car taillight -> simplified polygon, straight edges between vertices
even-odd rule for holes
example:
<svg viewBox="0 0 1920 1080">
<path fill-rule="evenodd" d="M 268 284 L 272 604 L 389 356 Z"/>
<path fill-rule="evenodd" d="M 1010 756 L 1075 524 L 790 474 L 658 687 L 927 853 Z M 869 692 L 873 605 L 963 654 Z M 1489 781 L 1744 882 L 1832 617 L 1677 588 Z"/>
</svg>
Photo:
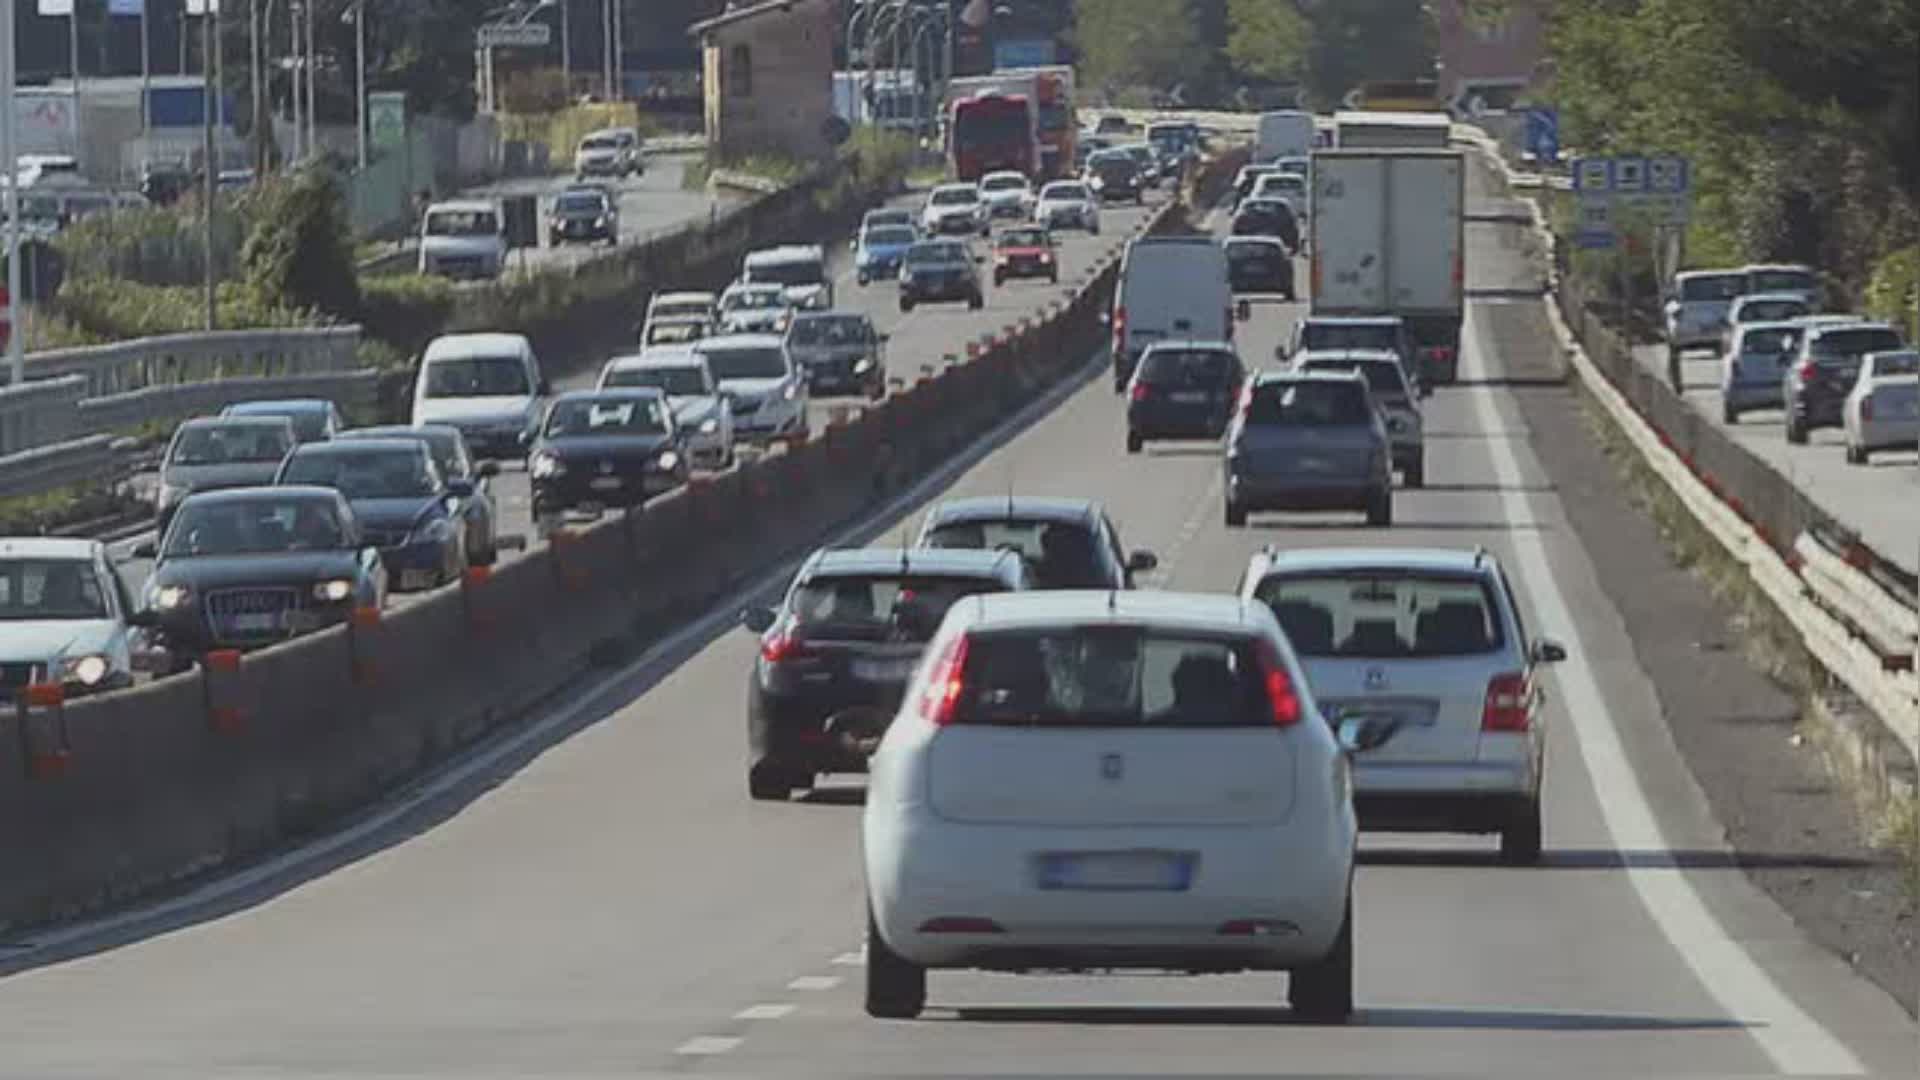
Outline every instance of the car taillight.
<svg viewBox="0 0 1920 1080">
<path fill-rule="evenodd" d="M 1234 308 L 1230 306 L 1225 309 L 1225 315 L 1226 339 L 1230 341 L 1234 338 L 1236 323 Z"/>
<path fill-rule="evenodd" d="M 1529 726 L 1529 690 L 1527 676 L 1520 672 L 1508 672 L 1495 675 L 1488 682 L 1483 710 L 1482 731 L 1509 732 L 1525 732 Z"/>
<path fill-rule="evenodd" d="M 937 727 L 944 727 L 952 722 L 958 701 L 964 689 L 964 669 L 968 648 L 968 637 L 961 633 L 948 642 L 930 670 L 921 705 L 922 714 Z"/>
<path fill-rule="evenodd" d="M 1806 385 L 1812 383 L 1815 370 L 1815 366 L 1810 362 L 1802 362 L 1797 368 L 1797 375 L 1799 380 L 1802 385 Z"/>
<path fill-rule="evenodd" d="M 1127 321 L 1127 312 L 1125 306 L 1119 306 L 1115 311 L 1112 322 L 1113 337 L 1112 350 L 1117 355 L 1123 353 L 1126 341 Z"/>
<path fill-rule="evenodd" d="M 1262 682 L 1271 713 L 1272 723 L 1277 728 L 1289 728 L 1300 720 L 1301 713 L 1301 701 L 1284 661 L 1270 644 L 1262 642 L 1258 650 Z"/>
<path fill-rule="evenodd" d="M 1451 361 L 1454 356 L 1454 349 L 1446 346 L 1437 346 L 1429 350 L 1430 355 L 1436 360 L 1443 363 Z"/>
<path fill-rule="evenodd" d="M 805 643 L 793 633 L 791 627 L 779 631 L 764 638 L 761 645 L 761 656 L 764 661 L 775 664 L 807 657 L 811 654 Z"/>
<path fill-rule="evenodd" d="M 1861 399 L 1860 412 L 1860 416 L 1863 421 L 1870 421 L 1873 417 L 1872 397 L 1864 397 Z"/>
<path fill-rule="evenodd" d="M 1130 393 L 1131 401 L 1147 401 L 1152 395 L 1151 387 L 1143 382 L 1135 382 Z"/>
</svg>

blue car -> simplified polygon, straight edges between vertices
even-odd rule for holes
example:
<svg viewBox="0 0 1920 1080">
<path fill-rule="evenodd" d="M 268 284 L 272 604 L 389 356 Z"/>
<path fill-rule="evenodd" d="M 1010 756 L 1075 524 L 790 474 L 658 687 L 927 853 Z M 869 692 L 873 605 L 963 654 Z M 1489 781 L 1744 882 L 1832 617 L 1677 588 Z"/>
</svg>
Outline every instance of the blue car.
<svg viewBox="0 0 1920 1080">
<path fill-rule="evenodd" d="M 909 225 L 879 224 L 865 227 L 854 245 L 857 280 L 862 287 L 876 280 L 892 280 L 898 276 L 902 260 L 906 252 L 918 238 L 916 229 Z"/>
<path fill-rule="evenodd" d="M 331 439 L 345 424 L 336 406 L 329 399 L 309 399 L 266 400 L 231 404 L 222 409 L 221 416 L 285 417 L 293 423 L 296 442 L 302 444 Z"/>
<path fill-rule="evenodd" d="M 310 443 L 296 448 L 282 465 L 275 484 L 335 488 L 346 498 L 360 526 L 364 543 L 377 549 L 390 582 L 397 591 L 425 590 L 457 581 L 468 562 L 463 509 L 475 493 L 472 481 L 445 479 L 425 440 L 404 437 L 387 439 L 373 438 Z"/>
</svg>

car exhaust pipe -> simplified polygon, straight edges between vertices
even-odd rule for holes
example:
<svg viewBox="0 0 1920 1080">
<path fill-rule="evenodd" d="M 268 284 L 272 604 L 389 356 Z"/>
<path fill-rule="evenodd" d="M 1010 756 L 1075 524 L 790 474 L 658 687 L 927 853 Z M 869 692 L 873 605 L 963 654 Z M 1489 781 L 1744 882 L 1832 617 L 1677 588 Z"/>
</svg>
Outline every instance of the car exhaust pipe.
<svg viewBox="0 0 1920 1080">
<path fill-rule="evenodd" d="M 856 706 L 839 711 L 828 718 L 825 725 L 825 733 L 829 741 L 846 753 L 862 757 L 870 757 L 877 748 L 891 718 L 891 712 L 872 706 Z"/>
</svg>

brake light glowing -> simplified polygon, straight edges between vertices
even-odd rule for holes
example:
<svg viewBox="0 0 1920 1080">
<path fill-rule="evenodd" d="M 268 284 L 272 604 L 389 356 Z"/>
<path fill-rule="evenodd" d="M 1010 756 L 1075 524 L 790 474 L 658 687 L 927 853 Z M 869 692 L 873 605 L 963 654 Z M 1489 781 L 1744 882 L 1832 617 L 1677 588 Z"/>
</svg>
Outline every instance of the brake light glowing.
<svg viewBox="0 0 1920 1080">
<path fill-rule="evenodd" d="M 1300 720 L 1302 710 L 1299 696 L 1283 659 L 1269 643 L 1262 642 L 1258 649 L 1262 681 L 1271 712 L 1273 725 L 1277 728 L 1289 728 Z"/>
<path fill-rule="evenodd" d="M 968 637 L 961 633 L 949 641 L 930 670 L 921 705 L 922 714 L 937 727 L 944 727 L 952 722 L 958 701 L 964 689 L 964 669 L 968 648 Z"/>
<path fill-rule="evenodd" d="M 1525 732 L 1529 726 L 1530 689 L 1526 674 L 1519 672 L 1508 672 L 1495 675 L 1488 681 L 1483 712 L 1482 731 L 1501 732 Z"/>
<path fill-rule="evenodd" d="M 761 657 L 766 662 L 776 664 L 792 660 L 805 658 L 811 654 L 805 644 L 789 628 L 770 635 L 763 639 L 761 647 Z"/>
<path fill-rule="evenodd" d="M 1151 396 L 1151 387 L 1143 382 L 1136 381 L 1131 389 L 1130 396 L 1131 400 L 1138 402 L 1148 400 Z"/>
<path fill-rule="evenodd" d="M 1814 365 L 1810 362 L 1802 362 L 1797 369 L 1797 373 L 1799 380 L 1802 385 L 1806 385 L 1812 383 L 1815 370 Z"/>
<path fill-rule="evenodd" d="M 1116 308 L 1112 321 L 1113 338 L 1112 345 L 1112 350 L 1116 356 L 1123 354 L 1126 345 L 1127 323 L 1127 311 L 1124 305 Z"/>
</svg>

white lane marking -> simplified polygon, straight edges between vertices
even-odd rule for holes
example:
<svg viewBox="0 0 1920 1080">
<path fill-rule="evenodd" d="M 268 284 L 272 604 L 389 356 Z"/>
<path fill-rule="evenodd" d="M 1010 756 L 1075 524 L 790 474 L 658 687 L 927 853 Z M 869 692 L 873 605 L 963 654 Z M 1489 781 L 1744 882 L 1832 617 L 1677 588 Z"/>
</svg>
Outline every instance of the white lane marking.
<svg viewBox="0 0 1920 1080">
<path fill-rule="evenodd" d="M 1631 865 L 1625 871 L 1649 916 L 1728 1016 L 1747 1024 L 1748 1033 L 1782 1072 L 1797 1075 L 1863 1075 L 1861 1062 L 1837 1039 L 1789 998 L 1718 922 L 1680 868 Z M 1511 532 L 1517 568 L 1542 622 L 1568 637 L 1568 658 L 1555 673 L 1605 823 L 1616 851 L 1665 853 L 1671 849 L 1620 740 L 1620 727 L 1589 663 L 1577 622 L 1550 564 L 1543 533 L 1519 528 Z M 1522 474 L 1514 449 L 1503 440 L 1488 441 L 1505 521 L 1532 520 Z M 1463 377 L 1486 378 L 1487 343 L 1474 305 L 1468 305 L 1466 322 L 1474 349 L 1465 357 Z M 1500 431 L 1503 423 L 1490 387 L 1468 387 L 1481 428 Z"/>
<path fill-rule="evenodd" d="M 834 957 L 831 962 L 836 966 L 860 966 L 865 963 L 864 946 L 859 951 L 843 953 Z"/>
<path fill-rule="evenodd" d="M 840 985 L 843 980 L 837 976 L 809 976 L 796 977 L 786 987 L 791 990 L 815 992 L 831 990 Z"/>
<path fill-rule="evenodd" d="M 677 1048 L 675 1053 L 682 1056 L 713 1056 L 725 1054 L 737 1048 L 744 1040 L 739 1037 L 713 1036 L 699 1036 L 689 1040 Z"/>
<path fill-rule="evenodd" d="M 796 1009 L 794 1005 L 782 1003 L 753 1005 L 736 1013 L 734 1019 L 744 1021 L 768 1021 L 782 1019 L 792 1014 Z"/>
</svg>

